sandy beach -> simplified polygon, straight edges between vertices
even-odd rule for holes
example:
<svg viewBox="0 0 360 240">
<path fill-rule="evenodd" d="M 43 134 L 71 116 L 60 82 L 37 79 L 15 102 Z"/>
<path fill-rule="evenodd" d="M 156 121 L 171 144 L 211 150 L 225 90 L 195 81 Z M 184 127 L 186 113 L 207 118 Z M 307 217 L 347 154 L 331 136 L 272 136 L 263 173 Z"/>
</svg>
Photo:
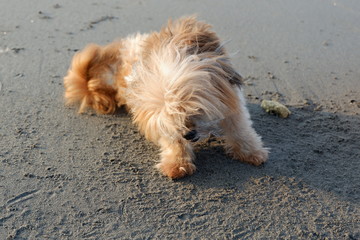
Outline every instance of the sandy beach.
<svg viewBox="0 0 360 240">
<path fill-rule="evenodd" d="M 114 0 L 102 1 L 44 1 L 0 0 L 0 239 L 258 239 L 360 239 L 360 7 L 360 1 L 321 0 L 217 1 Z M 244 91 L 255 128 L 271 151 L 268 162 L 259 168 L 230 159 L 224 152 L 217 139 L 195 144 L 197 172 L 192 176 L 174 181 L 162 176 L 154 168 L 159 152 L 157 147 L 143 138 L 131 122 L 131 117 L 120 111 L 113 115 L 98 115 L 91 111 L 78 115 L 76 107 L 64 107 L 63 80 L 73 55 L 89 43 L 105 44 L 132 33 L 157 31 L 168 19 L 197 13 L 199 19 L 211 23 L 224 42 L 235 67 L 245 79 Z M 287 120 L 267 113 L 259 106 L 263 99 L 276 100 L 286 105 L 293 112 Z"/>
</svg>

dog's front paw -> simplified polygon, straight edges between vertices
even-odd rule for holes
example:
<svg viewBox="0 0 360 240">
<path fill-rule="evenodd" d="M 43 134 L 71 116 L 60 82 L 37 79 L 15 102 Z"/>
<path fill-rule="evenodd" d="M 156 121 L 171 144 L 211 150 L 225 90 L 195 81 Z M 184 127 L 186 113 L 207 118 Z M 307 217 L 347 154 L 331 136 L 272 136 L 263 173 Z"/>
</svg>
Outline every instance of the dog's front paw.
<svg viewBox="0 0 360 240">
<path fill-rule="evenodd" d="M 191 175 L 195 172 L 196 168 L 194 164 L 190 162 L 180 162 L 182 163 L 176 162 L 162 162 L 156 165 L 156 166 L 160 171 L 162 174 L 172 179 L 178 179 L 183 177 L 187 175 Z"/>
<path fill-rule="evenodd" d="M 260 150 L 250 153 L 251 154 L 237 153 L 233 153 L 233 157 L 243 162 L 257 166 L 259 166 L 267 161 L 269 152 L 266 148 Z"/>
</svg>

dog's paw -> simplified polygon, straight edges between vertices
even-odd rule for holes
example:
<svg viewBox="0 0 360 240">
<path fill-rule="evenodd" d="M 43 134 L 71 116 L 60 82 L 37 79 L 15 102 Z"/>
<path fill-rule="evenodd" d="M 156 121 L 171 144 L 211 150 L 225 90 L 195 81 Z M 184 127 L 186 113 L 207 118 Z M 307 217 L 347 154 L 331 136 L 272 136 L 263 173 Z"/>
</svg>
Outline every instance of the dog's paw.
<svg viewBox="0 0 360 240">
<path fill-rule="evenodd" d="M 233 157 L 243 162 L 257 166 L 259 166 L 267 161 L 269 152 L 268 149 L 265 148 L 260 150 L 250 153 L 252 154 L 242 154 L 244 153 L 237 154 L 233 154 Z"/>
<path fill-rule="evenodd" d="M 156 166 L 160 171 L 162 174 L 172 179 L 178 179 L 186 176 L 187 175 L 191 175 L 195 172 L 196 168 L 194 164 L 190 162 L 180 162 L 182 163 L 174 162 L 162 162 L 156 165 Z"/>
</svg>

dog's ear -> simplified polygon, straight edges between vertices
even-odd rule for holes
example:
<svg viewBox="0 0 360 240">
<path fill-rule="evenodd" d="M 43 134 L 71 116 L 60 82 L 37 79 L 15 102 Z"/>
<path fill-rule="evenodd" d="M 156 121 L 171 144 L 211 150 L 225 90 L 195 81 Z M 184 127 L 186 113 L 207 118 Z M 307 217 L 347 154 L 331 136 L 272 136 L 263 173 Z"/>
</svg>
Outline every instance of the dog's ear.
<svg viewBox="0 0 360 240">
<path fill-rule="evenodd" d="M 226 74 L 226 78 L 228 79 L 231 84 L 236 85 L 240 87 L 243 84 L 244 80 L 242 76 L 235 70 L 231 64 L 228 59 L 221 59 L 221 58 L 216 61 L 219 63 Z"/>
<path fill-rule="evenodd" d="M 230 77 L 229 79 L 230 83 L 236 85 L 241 86 L 243 84 L 244 80 L 242 76 L 238 73 L 231 67 L 230 71 L 228 72 Z"/>
</svg>

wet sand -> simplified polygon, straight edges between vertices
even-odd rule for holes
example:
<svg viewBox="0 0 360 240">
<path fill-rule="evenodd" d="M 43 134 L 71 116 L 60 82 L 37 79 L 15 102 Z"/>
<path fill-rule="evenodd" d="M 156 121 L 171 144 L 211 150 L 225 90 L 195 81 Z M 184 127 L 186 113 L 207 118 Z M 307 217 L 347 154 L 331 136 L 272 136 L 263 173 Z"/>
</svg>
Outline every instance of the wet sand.
<svg viewBox="0 0 360 240">
<path fill-rule="evenodd" d="M 329 239 L 360 239 L 360 175 L 360 116 L 360 3 L 356 1 L 317 0 L 293 1 L 277 0 L 257 2 L 251 1 L 165 1 L 161 0 L 141 1 L 37 1 L 1 1 L 0 6 L 0 239 L 210 239 Z M 153 167 L 158 158 L 158 149 L 140 135 L 128 116 L 120 111 L 113 115 L 96 115 L 90 111 L 79 116 L 74 108 L 64 107 L 62 79 L 75 52 L 91 42 L 105 44 L 134 32 L 147 32 L 159 29 L 169 17 L 175 18 L 196 13 L 199 18 L 213 24 L 215 29 L 227 45 L 235 66 L 246 79 L 244 88 L 255 128 L 263 137 L 266 146 L 271 148 L 270 160 L 263 166 L 255 167 L 235 161 L 225 155 L 217 138 L 195 145 L 198 171 L 192 176 L 174 182 L 162 176 Z M 285 120 L 266 113 L 260 107 L 261 99 L 275 99 L 288 106 L 293 114 Z"/>
</svg>

